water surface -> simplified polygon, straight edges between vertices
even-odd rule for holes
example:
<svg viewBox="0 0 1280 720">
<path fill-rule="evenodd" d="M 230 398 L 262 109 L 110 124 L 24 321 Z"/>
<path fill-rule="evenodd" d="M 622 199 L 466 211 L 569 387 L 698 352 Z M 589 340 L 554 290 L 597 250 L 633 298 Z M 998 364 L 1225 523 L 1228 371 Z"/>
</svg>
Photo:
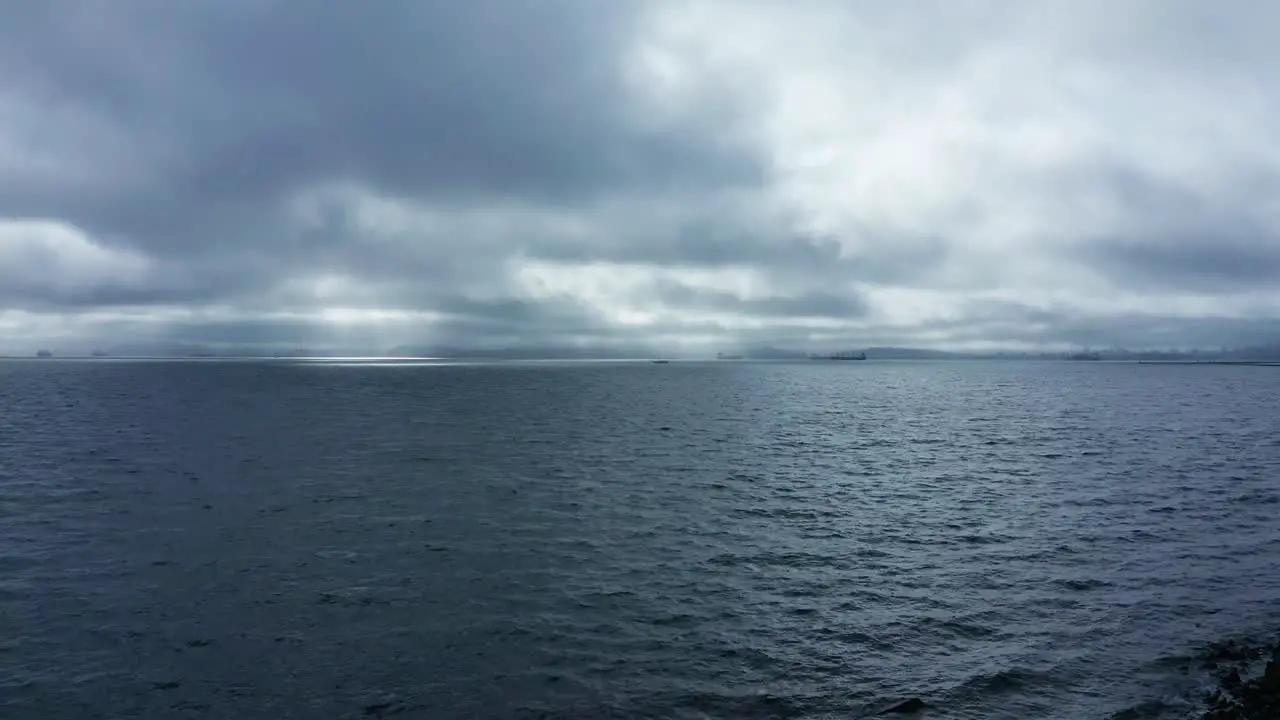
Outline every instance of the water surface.
<svg viewBox="0 0 1280 720">
<path fill-rule="evenodd" d="M 1266 636 L 1280 624 L 1280 372 L 1270 368 L 1031 362 L 363 364 L 357 362 L 0 362 L 0 711 L 4 718 L 230 717 L 253 718 L 431 717 L 670 718 L 850 718 L 910 696 L 929 702 L 926 718 L 1185 717 L 1201 680 L 1196 661 L 1208 641 Z"/>
</svg>

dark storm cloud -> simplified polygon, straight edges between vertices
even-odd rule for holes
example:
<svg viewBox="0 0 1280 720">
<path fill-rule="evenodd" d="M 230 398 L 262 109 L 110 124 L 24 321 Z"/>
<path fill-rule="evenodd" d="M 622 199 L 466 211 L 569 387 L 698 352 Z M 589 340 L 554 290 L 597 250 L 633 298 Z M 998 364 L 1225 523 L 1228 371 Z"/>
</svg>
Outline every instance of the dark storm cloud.
<svg viewBox="0 0 1280 720">
<path fill-rule="evenodd" d="M 90 287 L 28 287 L 14 283 L 0 288 L 0 304 L 9 309 L 43 312 L 59 312 L 127 306 L 198 303 L 222 299 L 229 291 L 234 291 L 235 285 L 170 288 L 157 283 L 153 286 L 114 286 L 109 284 Z"/>
<path fill-rule="evenodd" d="M 214 320 L 195 323 L 173 323 L 156 340 L 163 344 L 218 345 L 243 345 L 248 347 L 278 345 L 289 346 L 337 340 L 331 329 L 322 324 L 301 319 L 260 317 L 249 320 Z"/>
<path fill-rule="evenodd" d="M 70 0 L 59 4 L 9 3 L 0 32 L 0 77 L 25 100 L 62 119 L 57 124 L 18 126 L 21 136 L 59 166 L 54 174 L 0 173 L 0 216 L 55 219 L 80 229 L 103 247 L 138 251 L 151 261 L 145 273 L 100 272 L 67 284 L 41 266 L 9 269 L 21 279 L 0 283 L 4 307 L 53 313 L 129 306 L 231 306 L 238 318 L 175 326 L 179 339 L 195 342 L 205 326 L 211 341 L 320 338 L 338 333 L 321 321 L 252 319 L 277 307 L 326 302 L 278 285 L 312 275 L 339 272 L 362 286 L 339 304 L 426 309 L 444 317 L 434 335 L 454 339 L 584 332 L 601 326 L 597 312 L 516 298 L 476 301 L 463 288 L 480 284 L 501 295 L 502 258 L 539 240 L 520 227 L 497 238 L 490 228 L 446 227 L 436 233 L 415 228 L 388 238 L 355 223 L 349 203 L 339 200 L 320 208 L 319 226 L 299 229 L 288 205 L 298 195 L 331 182 L 353 186 L 453 215 L 527 208 L 578 210 L 614 196 L 682 193 L 759 183 L 761 171 L 752 155 L 719 140 L 714 128 L 693 123 L 655 125 L 636 110 L 624 85 L 622 63 L 636 17 L 634 3 L 379 0 L 373 3 L 314 3 L 290 0 L 167 3 L 145 0 L 111 3 Z M 400 330 L 410 339 L 420 332 L 411 323 Z M 362 334 L 349 325 L 340 330 L 352 339 Z M 576 259 L 593 252 L 580 244 Z"/>
<path fill-rule="evenodd" d="M 1269 8 L 1207 13 L 1195 3 L 1137 0 L 1118 9 L 1095 2 L 1001 5 L 938 3 L 923 15 L 870 2 L 815 0 L 799 4 L 628 0 L 391 0 L 315 2 L 304 0 L 0 0 L 0 333 L 91 333 L 90 326 L 195 342 L 339 340 L 381 348 L 408 342 L 512 344 L 694 340 L 850 345 L 973 342 L 1116 344 L 1177 343 L 1178 332 L 1207 342 L 1268 332 L 1264 299 L 1280 276 L 1275 80 Z M 1165 310 L 1190 295 L 1205 318 L 1176 317 Z M 1109 292 L 1129 299 L 1109 314 L 1085 310 Z M 1017 298 L 1008 308 L 973 300 L 983 295 Z M 750 294 L 727 292 L 742 279 Z"/>
<path fill-rule="evenodd" d="M 625 3 L 379 0 L 373 3 L 262 2 L 254 3 L 63 2 L 56 5 L 15 3 L 0 35 L 6 82 L 83 112 L 137 148 L 137 168 L 67 196 L 56 182 L 0 195 L 0 213 L 66 218 L 91 232 L 130 241 L 162 255 L 211 255 L 276 236 L 271 250 L 291 251 L 276 217 L 279 202 L 293 192 L 327 181 L 355 181 L 390 195 L 462 203 L 509 201 L 574 204 L 602 194 L 729 184 L 751 180 L 759 174 L 750 158 L 716 142 L 710 128 L 649 129 L 638 122 L 622 87 L 618 51 L 627 42 L 635 6 Z"/>
</svg>

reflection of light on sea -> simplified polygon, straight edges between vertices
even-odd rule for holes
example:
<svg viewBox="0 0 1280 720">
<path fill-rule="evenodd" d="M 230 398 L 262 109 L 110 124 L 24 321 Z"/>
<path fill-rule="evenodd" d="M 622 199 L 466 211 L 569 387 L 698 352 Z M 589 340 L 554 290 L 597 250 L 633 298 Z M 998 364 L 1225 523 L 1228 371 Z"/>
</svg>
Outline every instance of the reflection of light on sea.
<svg viewBox="0 0 1280 720">
<path fill-rule="evenodd" d="M 316 357 L 312 358 L 290 358 L 292 362 L 337 367 L 414 367 L 451 366 L 473 364 L 460 361 L 455 361 L 442 358 L 398 358 L 376 357 Z"/>
<path fill-rule="evenodd" d="M 451 362 L 445 362 L 336 362 L 316 363 L 316 364 L 331 367 L 358 367 L 365 368 L 384 367 L 388 368 L 411 367 L 445 367 L 469 365 L 474 365 L 479 363 Z"/>
<path fill-rule="evenodd" d="M 294 361 L 309 362 L 361 362 L 366 363 L 389 362 L 423 362 L 448 360 L 447 358 L 431 357 L 372 356 L 371 356 L 313 356 L 307 357 L 287 358 Z"/>
<path fill-rule="evenodd" d="M 278 359 L 279 361 L 297 364 L 322 365 L 332 367 L 441 367 L 464 366 L 492 366 L 549 365 L 630 364 L 651 363 L 651 359 L 624 358 L 614 359 L 579 359 L 575 358 L 529 359 L 474 359 L 424 358 L 344 357 L 292 357 Z"/>
</svg>

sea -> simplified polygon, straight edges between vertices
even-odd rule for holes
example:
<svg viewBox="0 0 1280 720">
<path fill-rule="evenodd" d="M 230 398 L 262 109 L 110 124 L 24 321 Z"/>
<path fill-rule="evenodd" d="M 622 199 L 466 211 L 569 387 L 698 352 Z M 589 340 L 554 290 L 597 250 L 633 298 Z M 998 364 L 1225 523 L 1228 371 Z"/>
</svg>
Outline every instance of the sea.
<svg viewBox="0 0 1280 720">
<path fill-rule="evenodd" d="M 1214 642 L 1269 642 L 1280 628 L 1280 368 L 1051 361 L 681 362 L 403 362 L 352 360 L 53 360 L 0 361 L 0 716 L 8 720 L 126 718 L 866 718 L 896 707 L 930 720 L 1193 718 L 1210 680 L 1202 662 Z"/>
</svg>

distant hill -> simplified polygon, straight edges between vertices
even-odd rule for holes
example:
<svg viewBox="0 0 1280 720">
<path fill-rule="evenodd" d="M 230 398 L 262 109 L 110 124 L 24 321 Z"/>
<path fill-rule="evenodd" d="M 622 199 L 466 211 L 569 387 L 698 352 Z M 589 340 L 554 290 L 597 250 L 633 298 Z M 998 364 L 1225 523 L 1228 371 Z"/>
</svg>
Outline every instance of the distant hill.
<svg viewBox="0 0 1280 720">
<path fill-rule="evenodd" d="M 921 349 L 894 347 L 871 347 L 864 350 L 868 359 L 932 360 L 949 359 L 958 359 L 970 356 L 945 351 Z"/>
<path fill-rule="evenodd" d="M 193 343 L 134 343 L 115 345 L 99 352 L 101 356 L 147 358 L 193 358 L 244 357 L 301 357 L 331 355 L 336 353 L 328 353 L 305 348 L 274 348 L 258 346 L 236 346 L 208 345 Z"/>
</svg>

